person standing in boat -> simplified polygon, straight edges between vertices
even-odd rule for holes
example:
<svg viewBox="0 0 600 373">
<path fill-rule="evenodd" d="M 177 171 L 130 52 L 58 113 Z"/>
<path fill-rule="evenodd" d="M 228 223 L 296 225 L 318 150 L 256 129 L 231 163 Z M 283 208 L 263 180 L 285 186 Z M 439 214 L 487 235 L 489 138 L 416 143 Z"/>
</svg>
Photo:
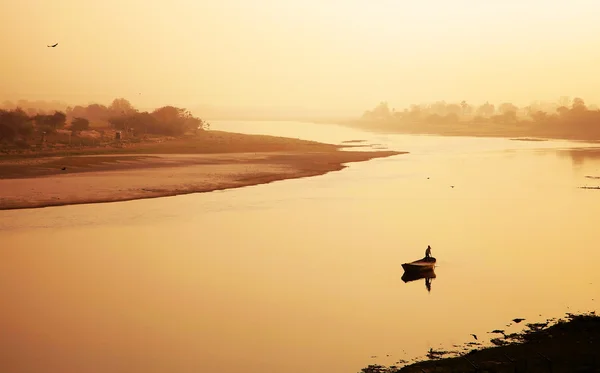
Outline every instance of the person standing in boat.
<svg viewBox="0 0 600 373">
<path fill-rule="evenodd" d="M 431 256 L 431 248 L 429 244 L 426 250 L 425 255 L 426 258 L 430 258 Z"/>
</svg>

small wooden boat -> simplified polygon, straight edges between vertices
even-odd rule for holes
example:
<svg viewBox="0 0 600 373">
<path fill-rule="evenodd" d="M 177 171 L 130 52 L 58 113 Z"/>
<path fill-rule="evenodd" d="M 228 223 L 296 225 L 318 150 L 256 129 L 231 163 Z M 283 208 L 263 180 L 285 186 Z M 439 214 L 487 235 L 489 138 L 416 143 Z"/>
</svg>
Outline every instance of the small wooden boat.
<svg viewBox="0 0 600 373">
<path fill-rule="evenodd" d="M 424 271 L 431 270 L 435 267 L 436 259 L 433 257 L 426 258 L 426 257 L 419 260 L 408 263 L 406 263 L 402 264 L 402 266 L 405 271 Z"/>
</svg>

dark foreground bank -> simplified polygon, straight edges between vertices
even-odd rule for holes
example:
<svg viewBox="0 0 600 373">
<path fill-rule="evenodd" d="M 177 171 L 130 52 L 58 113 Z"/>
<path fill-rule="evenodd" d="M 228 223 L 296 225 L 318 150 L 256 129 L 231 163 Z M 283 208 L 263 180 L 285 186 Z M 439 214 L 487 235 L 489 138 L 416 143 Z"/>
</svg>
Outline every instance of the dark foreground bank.
<svg viewBox="0 0 600 373">
<path fill-rule="evenodd" d="M 429 360 L 402 367 L 372 365 L 360 371 L 364 373 L 429 373 L 437 372 L 441 373 L 460 372 L 489 372 L 500 373 L 504 372 L 553 373 L 567 372 L 571 373 L 600 372 L 600 317 L 593 313 L 582 315 L 568 315 L 566 319 L 555 322 L 550 321 L 539 324 L 527 324 L 527 329 L 523 332 L 504 336 L 499 332 L 500 337 L 491 341 L 498 346 L 468 352 L 452 358 L 440 358 L 444 352 L 429 351 Z"/>
</svg>

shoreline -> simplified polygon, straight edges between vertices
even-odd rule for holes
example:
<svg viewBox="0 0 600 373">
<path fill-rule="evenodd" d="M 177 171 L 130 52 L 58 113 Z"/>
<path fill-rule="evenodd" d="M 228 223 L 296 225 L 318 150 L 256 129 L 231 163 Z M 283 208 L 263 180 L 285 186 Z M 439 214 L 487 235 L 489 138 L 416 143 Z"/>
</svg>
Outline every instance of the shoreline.
<svg viewBox="0 0 600 373">
<path fill-rule="evenodd" d="M 427 359 L 400 367 L 394 366 L 370 365 L 360 371 L 364 373 L 375 373 L 470 372 L 479 371 L 486 372 L 513 372 L 518 371 L 535 373 L 560 372 L 598 372 L 600 368 L 600 317 L 594 312 L 580 314 L 568 314 L 562 320 L 550 319 L 543 323 L 528 323 L 523 331 L 512 334 L 505 334 L 501 329 L 489 333 L 498 333 L 491 341 L 495 346 L 472 349 L 467 348 L 468 352 L 454 352 L 430 350 L 426 357 Z M 444 357 L 447 353 L 455 356 Z"/>
<path fill-rule="evenodd" d="M 483 125 L 478 129 L 473 129 L 473 125 L 439 125 L 435 126 L 431 125 L 394 125 L 371 122 L 348 121 L 338 123 L 340 125 L 369 132 L 390 134 L 462 137 L 506 138 L 515 141 L 536 141 L 559 140 L 590 143 L 600 143 L 600 139 L 596 138 L 587 138 L 581 135 L 569 135 L 562 133 L 554 133 L 550 131 L 545 132 L 541 131 L 537 132 L 529 128 L 520 127 L 507 128 L 499 125 L 486 127 Z"/>
<path fill-rule="evenodd" d="M 275 181 L 317 176 L 346 168 L 348 163 L 365 161 L 377 158 L 399 155 L 406 152 L 380 151 L 342 151 L 329 148 L 325 150 L 269 152 L 238 152 L 202 154 L 151 154 L 85 155 L 65 157 L 53 157 L 0 161 L 0 188 L 3 192 L 0 198 L 0 210 L 8 210 L 97 203 L 115 202 L 207 192 L 271 183 Z"/>
</svg>

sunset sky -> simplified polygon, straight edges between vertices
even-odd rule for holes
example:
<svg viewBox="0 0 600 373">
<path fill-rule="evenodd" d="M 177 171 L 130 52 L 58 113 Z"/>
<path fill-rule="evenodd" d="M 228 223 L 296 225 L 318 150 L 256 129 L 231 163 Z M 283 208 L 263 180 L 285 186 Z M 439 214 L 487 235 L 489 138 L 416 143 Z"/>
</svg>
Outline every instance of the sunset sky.
<svg viewBox="0 0 600 373">
<path fill-rule="evenodd" d="M 483 1 L 479 0 L 426 0 L 422 1 L 380 0 L 174 0 L 167 1 L 116 0 L 22 0 L 0 2 L 2 57 L 0 61 L 0 99 L 55 99 L 72 103 L 107 102 L 116 97 L 126 97 L 137 107 L 153 107 L 166 104 L 186 106 L 205 105 L 244 107 L 298 107 L 359 113 L 383 100 L 396 107 L 437 100 L 456 101 L 464 99 L 473 103 L 511 101 L 522 106 L 533 100 L 554 100 L 562 95 L 583 97 L 590 103 L 600 101 L 600 21 L 600 1 L 582 0 L 558 1 L 524 0 Z M 58 41 L 56 49 L 45 47 Z"/>
</svg>

